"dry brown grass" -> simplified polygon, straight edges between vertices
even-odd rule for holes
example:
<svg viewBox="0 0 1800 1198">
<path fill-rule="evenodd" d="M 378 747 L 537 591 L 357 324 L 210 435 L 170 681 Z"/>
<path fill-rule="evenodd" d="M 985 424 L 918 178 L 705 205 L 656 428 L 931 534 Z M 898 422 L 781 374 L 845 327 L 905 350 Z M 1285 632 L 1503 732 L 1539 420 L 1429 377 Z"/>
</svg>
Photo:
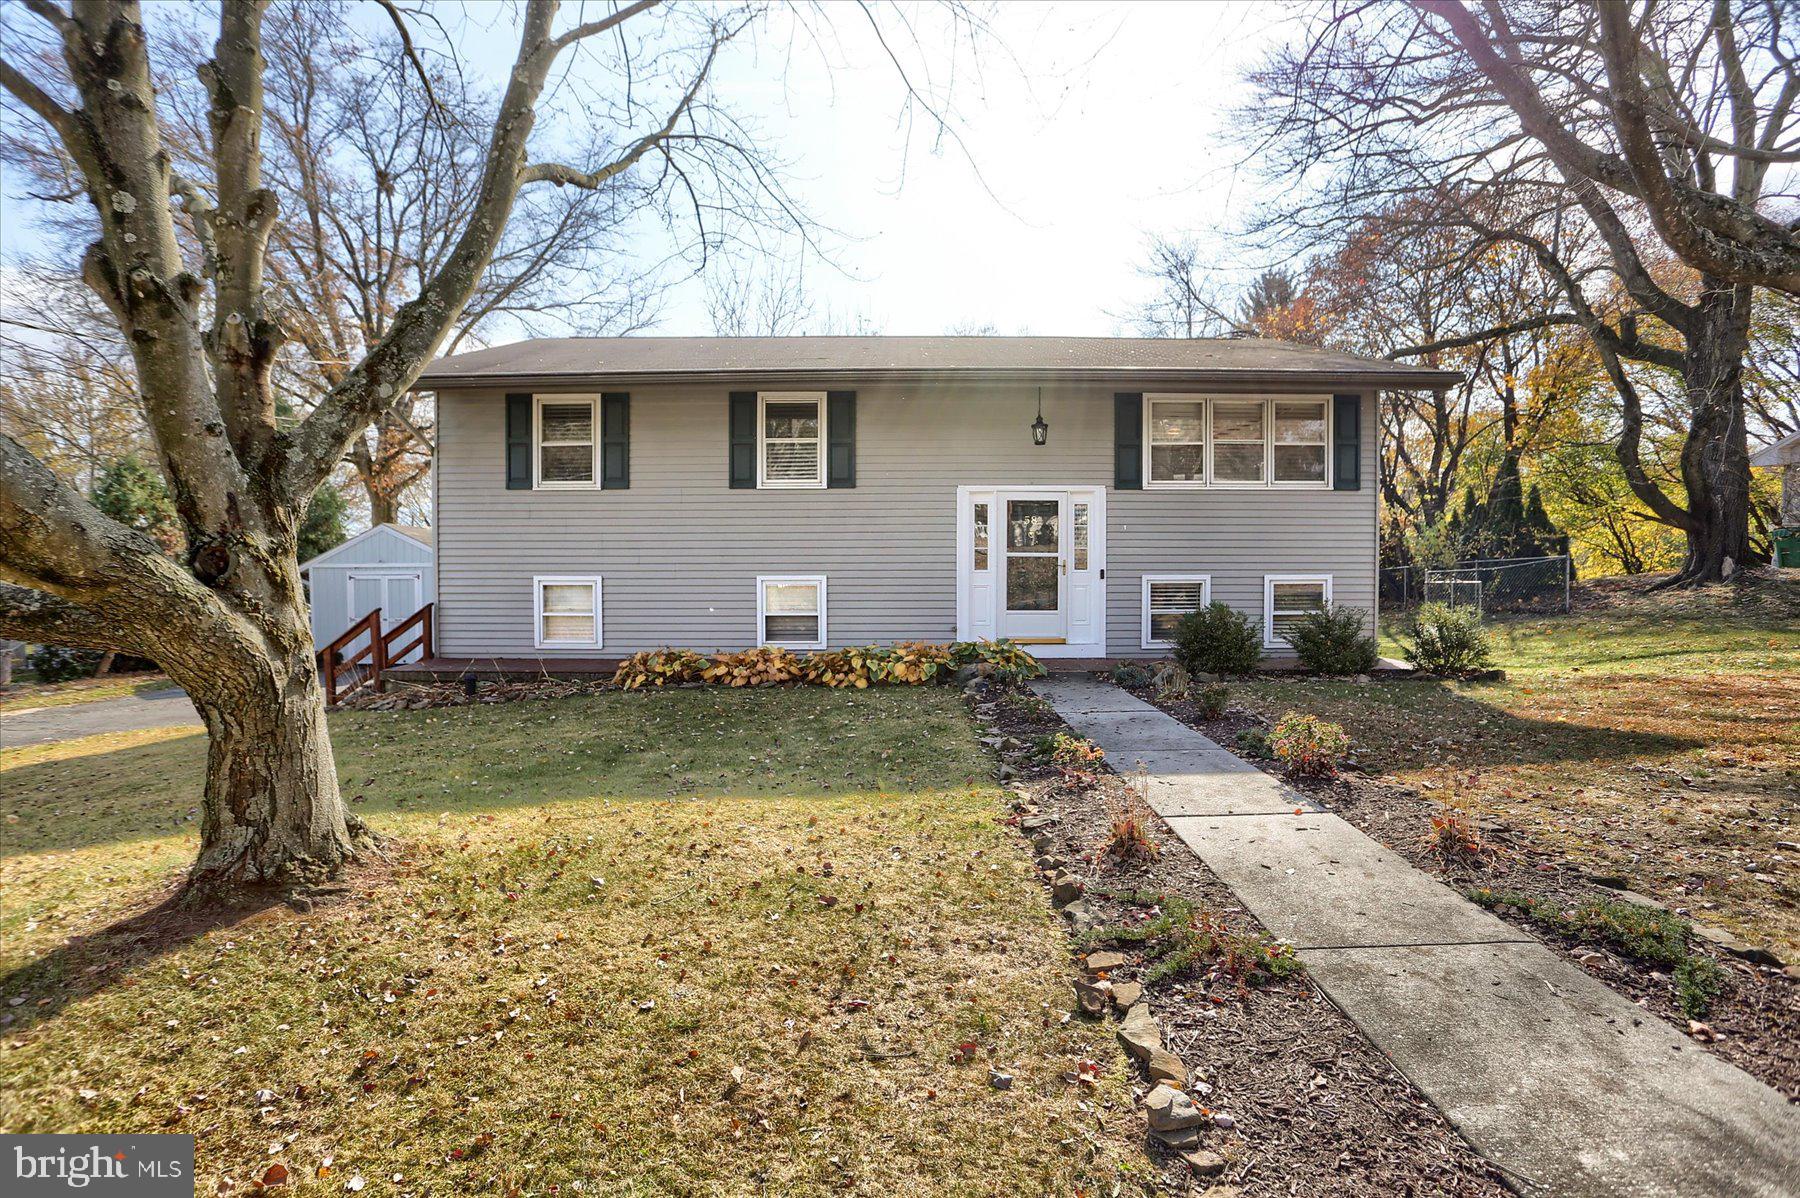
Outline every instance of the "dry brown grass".
<svg viewBox="0 0 1800 1198">
<path fill-rule="evenodd" d="M 1517 619 L 1501 623 L 1500 663 L 1511 677 L 1501 684 L 1265 682 L 1238 688 L 1239 699 L 1271 718 L 1297 707 L 1345 724 L 1365 768 L 1437 799 L 1466 798 L 1536 848 L 1560 853 L 1595 875 L 1623 878 L 1633 888 L 1791 956 L 1800 950 L 1800 853 L 1778 844 L 1800 842 L 1800 626 L 1786 616 L 1796 588 L 1766 585 L 1745 590 L 1613 597 L 1571 617 Z"/>
<path fill-rule="evenodd" d="M 117 937 L 57 946 L 154 902 L 192 849 L 190 832 L 165 832 L 190 804 L 202 739 L 168 730 L 7 754 L 9 839 L 4 867 L 4 997 L 20 997 L 0 1062 L 0 1126 L 8 1131 L 171 1130 L 198 1135 L 201 1193 L 229 1179 L 239 1191 L 276 1161 L 306 1190 L 336 1194 L 356 1174 L 376 1193 L 698 1194 L 1105 1193 L 1146 1166 L 1126 1135 L 1127 1071 L 1104 1028 L 1070 1021 L 1066 943 L 1002 809 L 954 695 L 917 692 L 665 693 L 333 718 L 341 766 L 365 816 L 400 846 L 394 859 L 344 897 L 304 915 L 279 906 L 136 946 Z M 1102 1062 L 1098 1089 L 1070 1080 L 1082 1059 Z M 990 1064 L 1013 1075 L 1010 1091 L 990 1086 Z"/>
</svg>

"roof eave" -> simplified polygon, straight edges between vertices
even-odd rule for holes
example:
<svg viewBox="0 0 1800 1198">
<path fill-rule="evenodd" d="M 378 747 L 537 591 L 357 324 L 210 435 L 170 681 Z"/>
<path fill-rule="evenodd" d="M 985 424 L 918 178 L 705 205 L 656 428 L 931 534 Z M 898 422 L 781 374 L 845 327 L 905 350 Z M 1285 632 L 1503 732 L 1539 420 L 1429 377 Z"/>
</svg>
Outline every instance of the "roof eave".
<svg viewBox="0 0 1800 1198">
<path fill-rule="evenodd" d="M 1128 383 L 1145 387 L 1160 385 L 1341 386 L 1386 389 L 1427 390 L 1456 386 L 1465 380 L 1460 372 L 1427 370 L 1265 370 L 1219 369 L 1179 370 L 1132 368 L 983 368 L 979 369 L 837 368 L 614 373 L 610 372 L 481 372 L 433 374 L 429 369 L 418 377 L 416 389 L 466 389 L 509 386 L 543 388 L 700 383 L 735 381 L 786 384 L 828 379 L 853 379 L 895 382 L 1029 382 L 1033 380 Z"/>
</svg>

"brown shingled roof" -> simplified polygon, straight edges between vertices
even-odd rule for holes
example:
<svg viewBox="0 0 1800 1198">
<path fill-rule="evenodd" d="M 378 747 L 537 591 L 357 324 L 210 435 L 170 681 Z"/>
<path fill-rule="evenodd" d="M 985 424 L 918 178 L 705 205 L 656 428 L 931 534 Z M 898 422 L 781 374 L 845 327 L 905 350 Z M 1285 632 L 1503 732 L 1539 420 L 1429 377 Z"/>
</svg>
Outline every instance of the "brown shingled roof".
<svg viewBox="0 0 1800 1198">
<path fill-rule="evenodd" d="M 719 378 L 770 379 L 845 376 L 885 377 L 978 376 L 997 378 L 1132 378 L 1201 382 L 1337 382 L 1389 387 L 1429 388 L 1456 384 L 1460 374 L 1277 341 L 1260 339 L 1170 339 L 1079 337 L 824 336 L 816 337 L 652 337 L 535 339 L 438 359 L 422 373 L 420 387 L 520 383 Z"/>
</svg>

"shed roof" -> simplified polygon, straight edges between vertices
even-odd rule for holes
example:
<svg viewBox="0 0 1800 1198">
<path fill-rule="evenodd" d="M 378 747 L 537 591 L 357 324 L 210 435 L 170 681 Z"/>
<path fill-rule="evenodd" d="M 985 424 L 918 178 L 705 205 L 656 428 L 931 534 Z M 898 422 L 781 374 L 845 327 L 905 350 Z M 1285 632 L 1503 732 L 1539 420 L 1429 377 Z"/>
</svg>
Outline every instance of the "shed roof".
<svg viewBox="0 0 1800 1198">
<path fill-rule="evenodd" d="M 434 553 L 431 529 L 388 523 L 375 525 L 316 555 L 300 565 L 301 572 L 306 573 L 316 566 L 326 566 L 335 564 L 336 559 L 346 556 L 350 550 L 371 540 L 391 535 L 403 536 L 406 540 L 423 546 L 427 555 Z"/>
<path fill-rule="evenodd" d="M 421 387 L 518 383 L 725 378 L 770 379 L 828 376 L 1130 379 L 1200 382 L 1285 382 L 1356 383 L 1385 387 L 1435 388 L 1460 382 L 1461 374 L 1273 340 L 1073 337 L 823 336 L 819 337 L 649 337 L 536 339 L 450 356 L 432 363 L 418 379 Z"/>
<path fill-rule="evenodd" d="M 1757 451 L 1750 456 L 1749 464 L 1754 467 L 1770 467 L 1800 464 L 1800 431 L 1796 431 Z"/>
</svg>

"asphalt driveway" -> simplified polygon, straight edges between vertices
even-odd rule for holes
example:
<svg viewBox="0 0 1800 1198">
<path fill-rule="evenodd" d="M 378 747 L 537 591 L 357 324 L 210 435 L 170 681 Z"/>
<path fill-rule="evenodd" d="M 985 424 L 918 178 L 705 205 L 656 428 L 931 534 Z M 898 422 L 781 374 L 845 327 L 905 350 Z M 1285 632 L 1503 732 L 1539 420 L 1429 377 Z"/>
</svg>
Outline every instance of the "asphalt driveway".
<svg viewBox="0 0 1800 1198">
<path fill-rule="evenodd" d="M 0 747 L 13 748 L 78 738 L 103 733 L 183 725 L 201 726 L 200 717 L 183 690 L 173 687 L 164 690 L 68 705 L 0 712 Z"/>
</svg>

